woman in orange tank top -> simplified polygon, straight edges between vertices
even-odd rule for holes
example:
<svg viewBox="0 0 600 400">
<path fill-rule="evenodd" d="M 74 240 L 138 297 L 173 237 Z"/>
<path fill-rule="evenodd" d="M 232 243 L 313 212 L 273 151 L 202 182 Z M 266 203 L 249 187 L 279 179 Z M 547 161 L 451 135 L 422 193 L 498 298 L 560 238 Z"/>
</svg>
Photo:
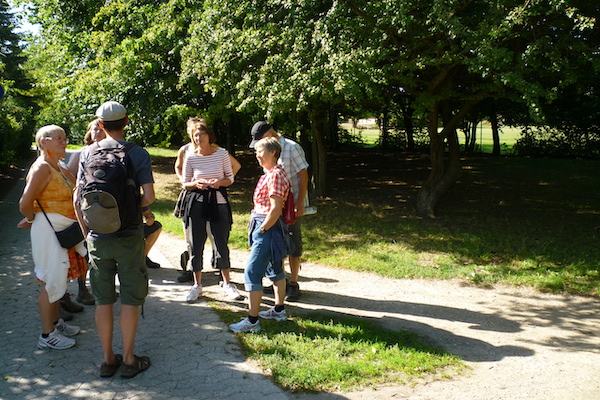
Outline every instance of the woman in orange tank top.
<svg viewBox="0 0 600 400">
<path fill-rule="evenodd" d="M 23 228 L 31 228 L 32 253 L 36 275 L 41 284 L 38 306 L 42 324 L 42 333 L 38 340 L 38 348 L 66 349 L 73 346 L 76 342 L 69 337 L 79 333 L 79 327 L 68 325 L 59 317 L 59 299 L 65 294 L 67 278 L 76 278 L 86 270 L 85 250 L 81 244 L 71 249 L 62 249 L 52 230 L 62 230 L 61 226 L 68 225 L 76 220 L 72 197 L 75 179 L 62 163 L 68 141 L 64 130 L 55 124 L 40 128 L 36 135 L 36 142 L 40 155 L 32 165 L 27 176 L 27 183 L 19 203 L 19 208 L 24 217 L 16 227 Z M 53 228 L 41 212 L 40 204 L 52 222 Z"/>
</svg>

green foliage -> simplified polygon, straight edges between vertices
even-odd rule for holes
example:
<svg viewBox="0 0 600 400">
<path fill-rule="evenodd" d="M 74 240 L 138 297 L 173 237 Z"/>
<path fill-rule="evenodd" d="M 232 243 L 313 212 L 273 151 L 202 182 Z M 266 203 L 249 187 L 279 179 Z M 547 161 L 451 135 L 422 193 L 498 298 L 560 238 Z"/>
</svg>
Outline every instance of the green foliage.
<svg viewBox="0 0 600 400">
<path fill-rule="evenodd" d="M 33 22 L 41 23 L 40 36 L 29 42 L 27 69 L 36 81 L 35 92 L 42 111 L 36 116 L 38 124 L 57 123 L 67 128 L 73 141 L 78 141 L 99 103 L 111 99 L 123 102 L 131 113 L 130 138 L 142 144 L 179 145 L 181 121 L 188 112 L 200 111 L 227 135 L 227 141 L 247 142 L 247 127 L 254 119 L 289 120 L 309 141 L 319 122 L 315 112 L 353 110 L 415 114 L 415 133 L 437 122 L 437 114 L 429 113 L 441 104 L 451 117 L 485 98 L 507 98 L 526 104 L 539 122 L 562 129 L 580 119 L 573 113 L 562 114 L 562 123 L 543 121 L 543 116 L 560 115 L 547 105 L 560 99 L 563 88 L 574 88 L 584 94 L 598 90 L 594 78 L 600 70 L 596 21 L 599 6 L 576 0 L 498 1 L 419 0 L 411 1 L 379 0 L 362 1 L 346 0 L 223 0 L 97 1 L 31 0 Z M 332 129 L 324 131 L 326 143 L 335 149 L 339 135 Z M 298 122 L 300 115 L 311 115 L 312 132 L 307 122 Z M 521 125 L 530 117 L 520 112 Z"/>
<path fill-rule="evenodd" d="M 593 32 L 597 7 L 581 7 L 579 2 L 551 0 L 524 3 L 520 1 L 498 2 L 481 1 L 465 2 L 440 0 L 407 2 L 389 1 L 297 1 L 266 1 L 207 1 L 204 13 L 190 28 L 191 38 L 184 50 L 182 71 L 184 80 L 193 77 L 204 82 L 218 104 L 248 113 L 262 113 L 268 116 L 313 109 L 328 105 L 354 104 L 360 107 L 384 107 L 396 102 L 403 103 L 408 99 L 421 116 L 439 101 L 451 102 L 453 112 L 457 112 L 470 102 L 489 97 L 506 97 L 525 102 L 540 117 L 542 104 L 554 100 L 559 89 L 585 77 L 581 68 L 598 71 L 597 36 Z M 207 54 L 213 55 L 211 64 L 200 64 L 195 61 Z"/>
<path fill-rule="evenodd" d="M 362 134 L 361 130 L 355 132 L 342 128 L 340 125 L 338 128 L 338 138 L 339 144 L 345 147 L 345 148 L 352 147 L 359 149 L 364 147 L 366 142 L 365 138 Z"/>
<path fill-rule="evenodd" d="M 514 146 L 515 153 L 522 156 L 550 157 L 561 158 L 600 158 L 600 131 L 588 132 L 583 132 L 567 127 L 561 130 L 553 127 L 542 127 L 534 128 L 528 127 L 524 129 L 522 137 L 518 139 Z"/>
<path fill-rule="evenodd" d="M 204 79 L 213 96 L 228 107 L 251 113 L 262 112 L 268 115 L 303 110 L 323 104 L 339 103 L 343 98 L 342 93 L 363 93 L 360 89 L 371 80 L 356 66 L 361 57 L 355 50 L 345 54 L 330 54 L 328 50 L 338 44 L 352 27 L 334 21 L 348 16 L 348 11 L 335 7 L 329 1 L 304 1 L 300 2 L 278 1 L 206 1 L 203 15 L 190 28 L 191 35 L 183 56 L 183 78 L 196 77 Z M 207 54 L 212 55 L 210 63 L 197 63 Z M 352 49 L 344 46 L 344 52 Z"/>
<path fill-rule="evenodd" d="M 98 105 L 109 99 L 120 101 L 127 107 L 131 122 L 129 129 L 130 139 L 142 144 L 155 143 L 170 143 L 173 134 L 170 122 L 173 116 L 172 107 L 182 106 L 197 109 L 205 109 L 205 99 L 202 91 L 179 85 L 180 51 L 187 41 L 187 30 L 193 9 L 192 2 L 183 2 L 178 0 L 145 2 L 122 0 L 105 3 L 88 1 L 94 5 L 89 7 L 68 5 L 56 0 L 35 0 L 35 21 L 42 24 L 41 36 L 31 45 L 29 69 L 35 73 L 44 110 L 39 117 L 39 123 L 52 122 L 71 126 L 81 136 L 86 124 L 91 120 Z"/>
<path fill-rule="evenodd" d="M 538 155 L 564 157 L 600 157 L 600 88 L 594 74 L 586 78 L 580 79 L 578 83 L 559 90 L 556 94 L 556 98 L 552 103 L 543 105 L 542 110 L 545 117 L 544 121 L 546 126 L 536 129 L 529 129 L 528 134 L 519 145 L 519 154 L 526 155 Z"/>
<path fill-rule="evenodd" d="M 31 93 L 31 83 L 22 67 L 25 61 L 20 43 L 21 37 L 14 32 L 16 22 L 14 17 L 9 11 L 8 2 L 0 0 L 0 84 L 5 92 L 4 97 L 0 99 L 0 164 L 8 164 L 22 158 L 29 150 L 33 136 L 34 124 L 33 116 L 36 110 Z"/>
<path fill-rule="evenodd" d="M 181 145 L 190 141 L 186 131 L 186 123 L 189 117 L 205 115 L 205 113 L 195 108 L 183 105 L 174 105 L 165 110 L 163 117 L 159 124 L 154 129 L 154 136 L 163 138 L 162 142 L 158 143 L 158 146 L 163 147 L 181 146 Z"/>
</svg>

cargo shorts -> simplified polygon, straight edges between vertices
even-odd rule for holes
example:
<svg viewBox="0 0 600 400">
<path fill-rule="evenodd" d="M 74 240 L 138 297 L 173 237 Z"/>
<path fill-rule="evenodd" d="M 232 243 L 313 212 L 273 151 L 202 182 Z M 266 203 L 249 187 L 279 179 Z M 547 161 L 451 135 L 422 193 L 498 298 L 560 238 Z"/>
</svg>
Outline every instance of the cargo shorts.
<svg viewBox="0 0 600 400">
<path fill-rule="evenodd" d="M 90 283 L 97 305 L 106 305 L 115 303 L 117 299 L 115 277 L 119 278 L 121 304 L 135 306 L 143 305 L 148 292 L 148 275 L 144 253 L 145 241 L 141 229 L 139 233 L 132 236 L 96 239 L 88 239 L 89 262 L 90 272 Z"/>
</svg>

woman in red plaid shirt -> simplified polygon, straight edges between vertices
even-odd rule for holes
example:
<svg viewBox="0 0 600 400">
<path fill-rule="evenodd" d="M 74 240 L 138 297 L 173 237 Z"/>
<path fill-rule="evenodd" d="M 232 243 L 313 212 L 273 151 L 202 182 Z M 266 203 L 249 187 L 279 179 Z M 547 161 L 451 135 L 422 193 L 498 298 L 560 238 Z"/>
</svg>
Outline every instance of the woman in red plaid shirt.
<svg viewBox="0 0 600 400">
<path fill-rule="evenodd" d="M 289 253 L 289 233 L 282 217 L 284 202 L 287 198 L 290 185 L 290 181 L 282 166 L 278 165 L 277 161 L 281 152 L 281 147 L 276 138 L 266 138 L 261 140 L 255 145 L 256 155 L 259 164 L 266 172 L 261 177 L 255 189 L 253 197 L 254 208 L 252 213 L 248 231 L 249 235 L 249 242 L 252 247 L 245 271 L 245 288 L 249 293 L 249 315 L 240 322 L 229 326 L 232 331 L 237 333 L 246 332 L 260 332 L 260 323 L 259 318 L 281 321 L 287 320 L 284 304 L 286 285 L 285 276 L 282 266 L 282 261 Z M 265 276 L 270 279 L 275 287 L 275 306 L 269 310 L 259 312 L 263 293 L 262 278 Z"/>
</svg>

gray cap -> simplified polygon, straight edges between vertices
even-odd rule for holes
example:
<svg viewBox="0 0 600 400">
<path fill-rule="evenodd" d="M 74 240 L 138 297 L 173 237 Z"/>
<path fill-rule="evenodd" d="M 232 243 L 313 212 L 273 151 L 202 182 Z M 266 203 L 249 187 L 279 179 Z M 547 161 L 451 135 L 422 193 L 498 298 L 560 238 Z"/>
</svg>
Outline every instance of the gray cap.
<svg viewBox="0 0 600 400">
<path fill-rule="evenodd" d="M 100 120 L 104 122 L 117 121 L 122 119 L 126 117 L 127 113 L 125 107 L 119 103 L 115 101 L 109 101 L 102 104 L 96 111 L 96 115 Z"/>
</svg>

